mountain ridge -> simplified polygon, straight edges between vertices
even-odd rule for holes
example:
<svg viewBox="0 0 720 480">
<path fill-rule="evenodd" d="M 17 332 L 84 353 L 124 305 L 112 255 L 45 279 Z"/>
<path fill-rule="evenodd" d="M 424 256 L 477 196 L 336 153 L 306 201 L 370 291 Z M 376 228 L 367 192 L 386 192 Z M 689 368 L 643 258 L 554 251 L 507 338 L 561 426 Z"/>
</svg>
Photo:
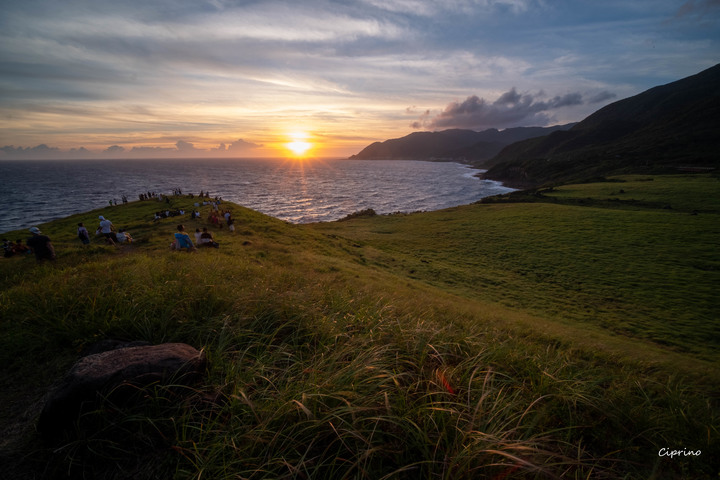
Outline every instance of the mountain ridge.
<svg viewBox="0 0 720 480">
<path fill-rule="evenodd" d="M 493 157 L 506 146 L 521 140 L 546 135 L 556 131 L 567 130 L 576 124 L 570 124 L 548 127 L 517 127 L 500 130 L 494 128 L 478 131 L 463 129 L 452 129 L 430 132 L 414 132 L 403 137 L 373 143 L 369 145 L 356 155 L 352 155 L 349 159 L 382 160 L 400 159 L 405 160 L 457 160 L 474 163 L 482 162 Z"/>
<path fill-rule="evenodd" d="M 509 145 L 486 163 L 488 169 L 484 177 L 520 186 L 529 186 L 585 180 L 590 178 L 614 174 L 674 171 L 684 168 L 714 169 L 719 164 L 717 135 L 720 130 L 720 63 L 697 74 L 663 85 L 654 87 L 634 96 L 609 104 L 589 116 L 566 131 L 554 132 L 547 136 L 529 139 Z"/>
</svg>

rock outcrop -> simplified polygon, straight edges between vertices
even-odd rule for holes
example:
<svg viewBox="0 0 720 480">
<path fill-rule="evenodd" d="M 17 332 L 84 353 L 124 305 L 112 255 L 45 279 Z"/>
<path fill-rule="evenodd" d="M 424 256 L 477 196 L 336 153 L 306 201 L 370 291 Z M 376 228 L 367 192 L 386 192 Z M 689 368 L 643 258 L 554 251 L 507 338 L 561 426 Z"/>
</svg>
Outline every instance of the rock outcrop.
<svg viewBox="0 0 720 480">
<path fill-rule="evenodd" d="M 206 361 L 204 353 L 187 344 L 177 343 L 167 343 L 158 345 L 122 346 L 115 344 L 109 346 L 110 350 L 88 355 L 77 361 L 57 386 L 49 393 L 37 425 L 38 431 L 46 437 L 51 438 L 63 432 L 75 421 L 82 412 L 96 407 L 102 399 L 117 403 L 129 401 L 139 389 L 155 385 L 171 385 L 186 386 L 195 384 L 204 376 Z"/>
</svg>

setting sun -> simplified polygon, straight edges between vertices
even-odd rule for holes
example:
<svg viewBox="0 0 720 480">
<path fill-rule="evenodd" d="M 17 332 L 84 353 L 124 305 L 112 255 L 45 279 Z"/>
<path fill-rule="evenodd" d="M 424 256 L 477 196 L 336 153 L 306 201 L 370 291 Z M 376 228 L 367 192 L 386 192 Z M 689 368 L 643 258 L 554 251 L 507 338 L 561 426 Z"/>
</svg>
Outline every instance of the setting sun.
<svg viewBox="0 0 720 480">
<path fill-rule="evenodd" d="M 292 139 L 292 141 L 285 144 L 285 147 L 292 151 L 295 156 L 302 156 L 314 145 L 307 141 L 307 133 L 294 133 L 290 135 Z"/>
</svg>

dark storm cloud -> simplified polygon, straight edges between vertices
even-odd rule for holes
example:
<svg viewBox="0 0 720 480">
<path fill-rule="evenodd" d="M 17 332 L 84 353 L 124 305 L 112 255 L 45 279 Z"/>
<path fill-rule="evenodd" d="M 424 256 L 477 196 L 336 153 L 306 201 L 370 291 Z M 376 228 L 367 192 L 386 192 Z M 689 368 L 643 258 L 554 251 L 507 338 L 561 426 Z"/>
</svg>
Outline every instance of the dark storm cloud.
<svg viewBox="0 0 720 480">
<path fill-rule="evenodd" d="M 531 125 L 547 125 L 551 120 L 551 112 L 556 109 L 585 104 L 581 93 L 571 93 L 561 96 L 556 96 L 548 100 L 542 100 L 544 94 L 521 94 L 514 88 L 504 93 L 492 103 L 475 95 L 467 97 L 464 101 L 451 103 L 438 115 L 431 119 L 426 111 L 425 121 L 416 122 L 412 125 L 416 128 L 423 126 L 434 128 L 467 128 L 471 129 L 500 128 L 512 126 Z"/>
</svg>

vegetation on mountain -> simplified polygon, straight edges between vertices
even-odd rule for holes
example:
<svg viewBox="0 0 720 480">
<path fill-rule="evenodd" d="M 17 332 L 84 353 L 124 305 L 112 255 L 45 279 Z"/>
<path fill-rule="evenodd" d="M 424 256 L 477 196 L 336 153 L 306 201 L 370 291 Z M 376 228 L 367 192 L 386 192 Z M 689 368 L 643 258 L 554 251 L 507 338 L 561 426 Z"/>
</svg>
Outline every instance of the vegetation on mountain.
<svg viewBox="0 0 720 480">
<path fill-rule="evenodd" d="M 666 85 L 656 87 L 634 96 L 611 104 L 594 113 L 567 131 L 554 132 L 548 136 L 522 141 L 509 146 L 485 164 L 488 169 L 486 177 L 521 186 L 533 186 L 582 181 L 594 177 L 625 173 L 641 173 L 676 172 L 680 169 L 691 170 L 713 169 L 718 167 L 718 133 L 720 129 L 720 64 L 702 72 Z"/>
<path fill-rule="evenodd" d="M 518 141 L 534 137 L 547 135 L 549 133 L 569 129 L 573 124 L 552 127 L 523 127 L 511 128 L 500 131 L 496 129 L 490 129 L 479 132 L 461 129 L 453 129 L 436 132 L 415 132 L 404 137 L 371 144 L 350 159 L 366 159 L 370 160 L 385 159 L 418 160 L 450 160 L 468 162 L 479 162 L 489 159 L 501 151 L 505 146 Z"/>
<path fill-rule="evenodd" d="M 294 226 L 231 203 L 237 232 L 214 231 L 220 246 L 189 253 L 168 250 L 178 218 L 153 221 L 155 202 L 136 202 L 77 215 L 39 226 L 55 244 L 57 261 L 37 264 L 31 255 L 0 260 L 0 359 L 2 363 L 0 462 L 7 478 L 188 478 L 360 478 L 522 479 L 533 478 L 716 478 L 720 470 L 718 310 L 720 211 L 720 180 L 706 175 L 615 177 L 602 182 L 509 194 L 476 204 L 427 213 L 357 216 L 338 222 Z M 45 445 L 33 429 L 46 393 L 88 345 L 108 338 L 153 343 L 182 342 L 204 350 L 209 365 L 204 386 L 146 389 L 142 405 L 118 405 L 109 400 L 83 415 L 60 442 Z M 94 225 L 99 214 L 132 233 L 135 243 L 117 248 L 96 241 L 84 247 L 74 235 L 77 222 Z M 193 200 L 174 196 L 172 206 L 191 211 Z M 189 232 L 206 225 L 204 219 L 183 220 Z M 693 454 L 666 455 L 675 450 Z"/>
<path fill-rule="evenodd" d="M 676 173 L 680 171 L 711 171 L 718 167 L 718 133 L 720 129 L 720 64 L 700 73 L 610 104 L 578 123 L 551 127 L 521 127 L 502 130 L 490 129 L 480 132 L 456 129 L 436 132 L 416 132 L 404 137 L 373 143 L 351 158 L 362 159 L 401 159 L 462 161 L 488 170 L 483 176 L 516 187 L 523 188 L 579 182 L 610 175 L 641 173 Z"/>
</svg>

